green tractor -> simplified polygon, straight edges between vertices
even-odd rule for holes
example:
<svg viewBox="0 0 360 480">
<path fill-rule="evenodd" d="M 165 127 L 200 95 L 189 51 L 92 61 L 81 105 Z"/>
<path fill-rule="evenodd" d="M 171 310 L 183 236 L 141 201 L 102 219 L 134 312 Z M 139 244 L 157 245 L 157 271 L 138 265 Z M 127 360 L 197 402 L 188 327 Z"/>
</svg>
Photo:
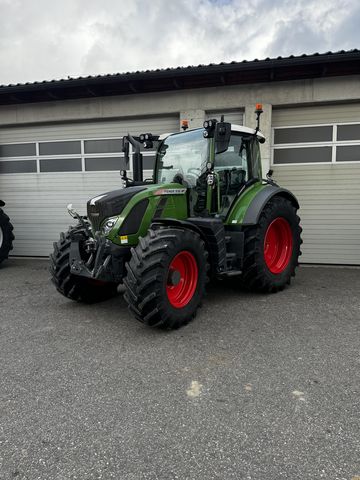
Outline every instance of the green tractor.
<svg viewBox="0 0 360 480">
<path fill-rule="evenodd" d="M 52 280 L 59 292 L 70 299 L 89 303 L 106 299 L 116 294 L 118 285 L 122 282 L 126 290 L 124 296 L 130 310 L 138 320 L 151 327 L 178 328 L 194 318 L 204 295 L 208 278 L 231 279 L 245 288 L 262 292 L 275 292 L 284 288 L 295 274 L 300 253 L 301 229 L 297 212 L 299 205 L 294 195 L 273 182 L 270 171 L 266 180 L 262 179 L 260 149 L 258 145 L 266 140 L 259 130 L 259 119 L 262 109 L 257 105 L 257 128 L 253 129 L 215 120 L 204 121 L 204 127 L 180 132 L 158 136 L 149 133 L 134 137 L 129 134 L 123 140 L 123 152 L 129 166 L 129 143 L 133 147 L 133 179 L 128 178 L 126 170 L 121 171 L 123 188 L 96 196 L 87 202 L 87 217 L 81 217 L 69 204 L 68 211 L 79 222 L 66 233 L 62 232 L 51 256 Z M 156 148 L 156 159 L 152 178 L 144 181 L 141 148 Z"/>
<path fill-rule="evenodd" d="M 1 263 L 8 258 L 8 253 L 12 250 L 14 237 L 13 232 L 13 227 L 8 216 L 5 213 L 1 207 L 5 207 L 5 203 L 0 199 L 0 263 Z"/>
</svg>

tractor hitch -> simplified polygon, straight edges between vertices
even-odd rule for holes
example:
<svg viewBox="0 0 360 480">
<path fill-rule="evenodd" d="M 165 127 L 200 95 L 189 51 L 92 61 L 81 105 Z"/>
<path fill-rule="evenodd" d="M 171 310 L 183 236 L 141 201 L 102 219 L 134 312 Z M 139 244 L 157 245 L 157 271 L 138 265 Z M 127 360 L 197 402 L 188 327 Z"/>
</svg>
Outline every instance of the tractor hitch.
<svg viewBox="0 0 360 480">
<path fill-rule="evenodd" d="M 71 236 L 70 259 L 69 257 L 70 270 L 72 274 L 86 278 L 90 280 L 95 280 L 116 283 L 120 283 L 125 273 L 125 262 L 130 254 L 130 247 L 120 247 L 115 245 L 104 237 L 98 235 L 94 238 L 88 239 L 83 246 L 79 244 L 84 240 L 83 236 L 73 232 Z M 81 250 L 85 249 L 86 255 L 81 255 Z"/>
</svg>

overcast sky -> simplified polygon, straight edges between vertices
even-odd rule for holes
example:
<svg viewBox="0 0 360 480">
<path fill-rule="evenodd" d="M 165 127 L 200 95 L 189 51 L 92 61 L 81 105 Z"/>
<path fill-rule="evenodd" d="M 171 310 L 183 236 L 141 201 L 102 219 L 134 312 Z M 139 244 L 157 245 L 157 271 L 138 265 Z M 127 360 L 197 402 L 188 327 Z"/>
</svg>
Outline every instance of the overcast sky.
<svg viewBox="0 0 360 480">
<path fill-rule="evenodd" d="M 360 48 L 360 0 L 186 0 L 56 0 L 0 0 L 0 84 L 4 84 L 94 74 L 112 73 L 175 66 L 195 65 L 204 63 L 283 56 L 294 54 L 334 51 L 345 49 Z"/>
</svg>

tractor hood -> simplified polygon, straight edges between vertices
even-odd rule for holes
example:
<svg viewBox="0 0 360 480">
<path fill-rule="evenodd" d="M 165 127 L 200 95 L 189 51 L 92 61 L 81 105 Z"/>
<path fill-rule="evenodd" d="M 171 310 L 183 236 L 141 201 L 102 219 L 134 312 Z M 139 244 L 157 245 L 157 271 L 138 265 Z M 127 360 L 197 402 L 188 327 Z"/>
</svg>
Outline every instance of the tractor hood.
<svg viewBox="0 0 360 480">
<path fill-rule="evenodd" d="M 87 216 L 93 227 L 94 231 L 100 230 L 100 225 L 106 218 L 119 215 L 132 197 L 141 191 L 146 190 L 146 186 L 135 186 L 130 188 L 120 189 L 99 195 L 89 200 L 87 204 Z"/>
</svg>

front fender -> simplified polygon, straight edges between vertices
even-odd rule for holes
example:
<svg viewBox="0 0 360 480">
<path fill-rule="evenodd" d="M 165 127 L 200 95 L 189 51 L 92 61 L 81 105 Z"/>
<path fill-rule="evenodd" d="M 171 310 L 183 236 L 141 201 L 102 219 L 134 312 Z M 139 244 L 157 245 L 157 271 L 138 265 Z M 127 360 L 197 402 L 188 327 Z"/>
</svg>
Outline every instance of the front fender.
<svg viewBox="0 0 360 480">
<path fill-rule="evenodd" d="M 118 245 L 123 245 L 134 246 L 138 244 L 139 236 L 145 236 L 150 225 L 160 219 L 167 218 L 172 218 L 182 220 L 186 219 L 188 215 L 187 198 L 186 190 L 181 184 L 165 184 L 163 185 L 151 185 L 131 198 L 119 216 L 117 221 L 108 237 L 110 241 Z M 141 204 L 145 208 L 141 209 Z"/>
</svg>

